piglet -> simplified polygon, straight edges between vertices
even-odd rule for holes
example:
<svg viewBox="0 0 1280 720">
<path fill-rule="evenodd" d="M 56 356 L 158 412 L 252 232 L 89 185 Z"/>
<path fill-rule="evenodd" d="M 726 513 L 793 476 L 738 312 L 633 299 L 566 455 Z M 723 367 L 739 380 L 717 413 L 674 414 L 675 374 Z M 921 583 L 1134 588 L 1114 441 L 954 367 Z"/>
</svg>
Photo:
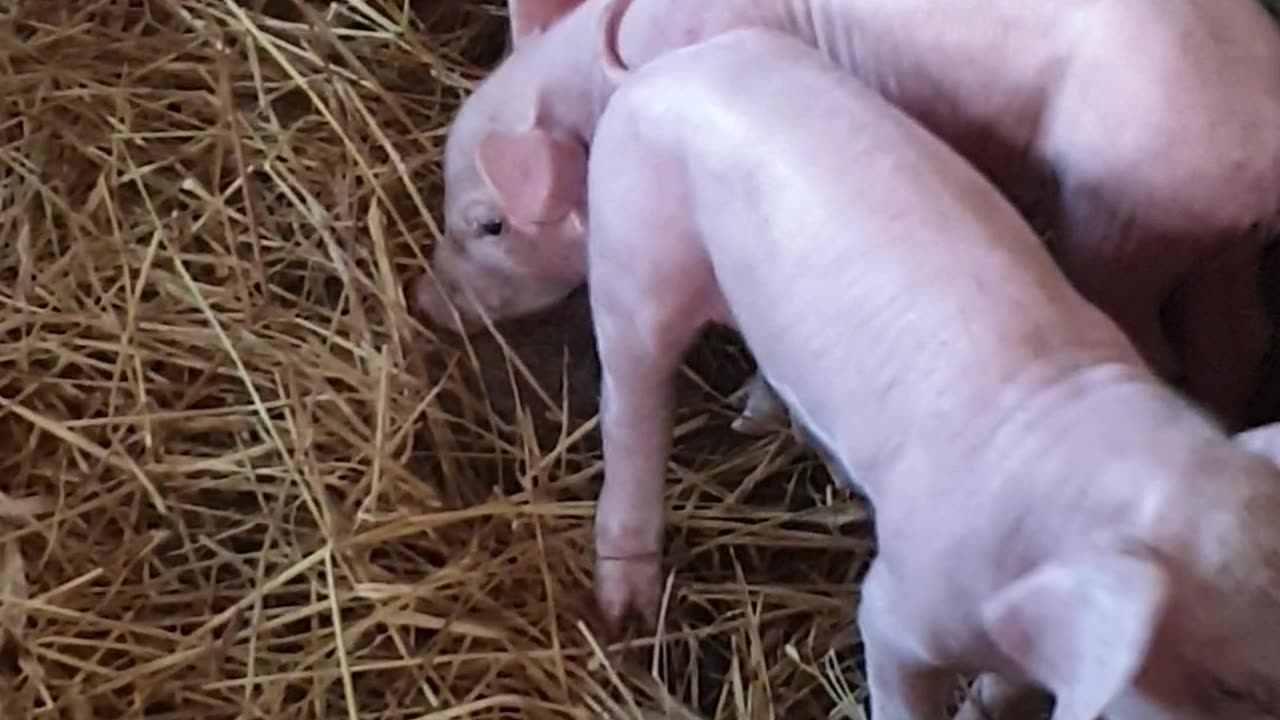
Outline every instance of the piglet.
<svg viewBox="0 0 1280 720">
<path fill-rule="evenodd" d="M 585 167 L 597 119 L 613 88 L 601 70 L 598 28 L 612 12 L 623 12 L 619 52 L 633 66 L 734 27 L 769 27 L 794 35 L 895 103 L 952 145 L 1011 195 L 1041 175 L 1058 182 L 1046 212 L 1055 218 L 1053 252 L 1076 288 L 1115 319 L 1166 379 L 1184 378 L 1190 394 L 1234 427 L 1242 422 L 1270 329 L 1257 281 L 1261 241 L 1280 209 L 1280 35 L 1254 0 L 638 0 L 524 0 L 510 0 L 512 54 L 469 96 L 452 124 L 445 149 L 445 238 L 432 257 L 445 289 L 423 276 L 414 292 L 421 311 L 445 325 L 472 333 L 489 320 L 529 313 L 558 301 L 584 279 Z M 770 403 L 756 392 L 738 426 L 748 429 L 768 423 Z M 1184 328 L 1176 346 L 1161 323 L 1162 312 Z"/>
<path fill-rule="evenodd" d="M 655 59 L 624 77 L 599 121 L 589 165 L 588 286 L 601 366 L 605 481 L 596 511 L 597 596 L 607 615 L 618 620 L 635 609 L 652 619 L 657 602 L 675 373 L 685 351 L 707 324 L 736 327 L 791 414 L 872 503 L 879 550 L 862 588 L 859 615 L 874 720 L 941 719 L 954 673 L 982 673 L 1045 687 L 1056 695 L 1055 720 L 1146 720 L 1277 717 L 1280 670 L 1280 469 L 1236 445 L 1221 427 L 1154 375 L 1123 331 L 1070 286 L 1028 224 L 988 180 L 933 134 L 798 40 L 773 30 L 735 30 Z"/>
</svg>

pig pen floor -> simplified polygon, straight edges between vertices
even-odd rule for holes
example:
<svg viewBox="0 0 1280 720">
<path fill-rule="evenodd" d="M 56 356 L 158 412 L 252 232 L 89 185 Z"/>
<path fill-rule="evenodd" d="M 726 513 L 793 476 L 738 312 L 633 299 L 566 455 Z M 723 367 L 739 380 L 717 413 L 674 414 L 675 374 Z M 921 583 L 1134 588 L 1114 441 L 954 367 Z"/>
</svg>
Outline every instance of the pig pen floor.
<svg viewBox="0 0 1280 720">
<path fill-rule="evenodd" d="M 583 300 L 508 328 L 507 342 L 436 337 L 408 316 L 401 285 L 421 268 L 439 203 L 438 166 L 445 125 L 464 92 L 501 53 L 505 26 L 500 3 L 457 0 L 316 2 L 245 0 L 14 0 L 0 9 L 0 626 L 0 720 L 31 718 L 672 718 L 858 717 L 858 650 L 852 624 L 857 580 L 871 551 L 863 507 L 834 491 L 823 468 L 786 435 L 753 439 L 730 434 L 727 395 L 749 372 L 745 356 L 722 335 L 710 338 L 688 364 L 669 493 L 668 567 L 673 573 L 660 637 L 631 639 L 621 655 L 595 634 L 590 599 L 590 519 L 601 472 L 594 414 L 597 382 Z"/>
</svg>

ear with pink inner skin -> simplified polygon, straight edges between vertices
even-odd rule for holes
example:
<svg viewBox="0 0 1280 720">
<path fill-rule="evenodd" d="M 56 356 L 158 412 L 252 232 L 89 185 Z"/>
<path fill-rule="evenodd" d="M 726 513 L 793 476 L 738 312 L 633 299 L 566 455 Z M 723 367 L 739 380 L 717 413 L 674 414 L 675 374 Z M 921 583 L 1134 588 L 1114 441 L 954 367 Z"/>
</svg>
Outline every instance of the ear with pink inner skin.
<svg viewBox="0 0 1280 720">
<path fill-rule="evenodd" d="M 1094 720 L 1134 679 L 1142 667 L 1165 606 L 1170 582 L 1164 570 L 1151 560 L 1116 551 L 1047 564 L 1014 582 L 985 603 L 981 613 L 988 632 L 998 647 L 1034 679 L 1054 692 L 1057 701 L 1052 720 Z"/>
<path fill-rule="evenodd" d="M 577 207 L 585 193 L 587 166 L 587 152 L 582 144 L 571 138 L 557 136 L 537 127 L 525 130 L 489 132 L 479 143 L 476 153 L 476 162 L 481 174 L 510 220 L 523 225 L 551 223 L 563 220 Z"/>
<path fill-rule="evenodd" d="M 533 36 L 543 32 L 556 21 L 584 2 L 584 0 L 509 0 L 508 7 L 511 29 L 510 38 L 512 46 L 516 45 Z"/>
</svg>

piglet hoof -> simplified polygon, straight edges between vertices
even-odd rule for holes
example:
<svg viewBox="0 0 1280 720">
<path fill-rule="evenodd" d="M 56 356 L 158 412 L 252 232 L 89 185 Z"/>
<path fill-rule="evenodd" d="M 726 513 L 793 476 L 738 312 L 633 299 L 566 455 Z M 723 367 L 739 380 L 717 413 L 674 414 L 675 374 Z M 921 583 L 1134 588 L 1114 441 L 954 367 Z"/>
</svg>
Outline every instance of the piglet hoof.
<svg viewBox="0 0 1280 720">
<path fill-rule="evenodd" d="M 637 616 L 643 623 L 645 631 L 656 628 L 662 586 L 659 557 L 655 554 L 627 557 L 601 557 L 597 559 L 595 585 L 597 603 L 610 635 L 618 635 L 625 621 L 632 616 Z"/>
<path fill-rule="evenodd" d="M 993 674 L 984 674 L 975 679 L 969 687 L 964 701 L 952 720 L 1038 720 L 1044 717 L 1048 706 L 1046 693 L 1033 686 L 1011 682 Z"/>
<path fill-rule="evenodd" d="M 760 374 L 755 374 L 734 396 L 746 395 L 742 411 L 731 424 L 731 429 L 735 432 L 747 435 L 766 435 L 787 428 L 789 420 L 786 409 Z"/>
<path fill-rule="evenodd" d="M 743 412 L 733 420 L 730 426 L 733 431 L 740 434 L 754 436 L 762 436 L 767 435 L 779 429 L 777 424 L 769 422 L 768 419 L 761 419 Z"/>
</svg>

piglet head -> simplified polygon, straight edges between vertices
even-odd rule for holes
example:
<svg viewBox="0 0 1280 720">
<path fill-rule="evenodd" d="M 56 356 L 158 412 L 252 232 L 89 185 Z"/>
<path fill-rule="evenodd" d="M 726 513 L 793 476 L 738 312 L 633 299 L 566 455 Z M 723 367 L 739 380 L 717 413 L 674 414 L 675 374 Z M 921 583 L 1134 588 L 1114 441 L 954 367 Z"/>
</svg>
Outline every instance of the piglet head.
<svg viewBox="0 0 1280 720">
<path fill-rule="evenodd" d="M 446 193 L 458 202 L 446 215 L 446 236 L 433 255 L 434 282 L 428 275 L 419 280 L 414 292 L 417 307 L 433 321 L 465 333 L 482 328 L 486 317 L 490 322 L 536 312 L 562 300 L 584 281 L 586 273 L 586 243 L 583 210 L 587 156 L 585 146 L 574 138 L 534 126 L 512 131 L 490 130 L 478 140 L 472 160 L 478 183 L 465 193 L 466 183 L 456 185 Z M 450 306 L 459 313 L 455 321 Z"/>
<path fill-rule="evenodd" d="M 1280 476 L 1275 467 L 1247 460 L 1235 468 L 1252 476 L 1243 495 L 1224 505 L 1178 498 L 1177 529 L 1158 543 L 1159 547 L 1101 547 L 1033 569 L 988 600 L 981 615 L 992 643 L 1028 676 L 1056 694 L 1055 720 L 1141 720 L 1280 719 Z M 1229 496 L 1238 485 L 1219 476 L 1201 478 L 1215 493 Z"/>
<path fill-rule="evenodd" d="M 550 47 L 540 41 L 548 29 L 583 0 L 509 0 L 512 52 L 475 90 L 459 110 L 446 141 L 444 164 L 445 237 L 433 254 L 431 271 L 416 281 L 413 291 L 415 307 L 433 322 L 464 333 L 474 332 L 490 322 L 532 313 L 561 301 L 585 280 L 585 212 L 587 148 L 578 137 L 555 126 L 540 88 Z"/>
</svg>

